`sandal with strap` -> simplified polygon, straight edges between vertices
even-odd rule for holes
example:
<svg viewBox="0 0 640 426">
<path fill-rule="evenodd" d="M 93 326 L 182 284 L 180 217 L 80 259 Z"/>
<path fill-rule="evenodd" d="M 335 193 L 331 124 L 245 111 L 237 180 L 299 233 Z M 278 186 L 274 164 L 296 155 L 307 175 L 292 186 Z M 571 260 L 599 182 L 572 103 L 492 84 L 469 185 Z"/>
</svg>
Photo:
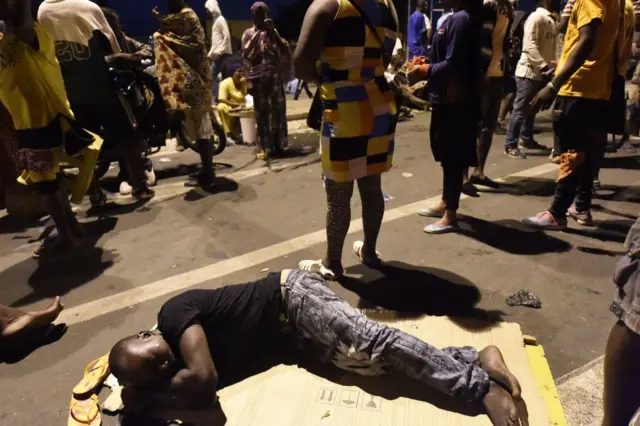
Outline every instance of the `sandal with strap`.
<svg viewBox="0 0 640 426">
<path fill-rule="evenodd" d="M 73 395 L 77 398 L 83 399 L 88 395 L 95 393 L 96 391 L 102 384 L 109 374 L 110 372 L 108 358 L 109 360 L 109 354 L 107 354 L 89 363 L 85 370 L 83 379 L 73 388 Z"/>
<path fill-rule="evenodd" d="M 362 255 L 362 250 L 364 246 L 364 241 L 356 241 L 353 245 L 353 249 L 354 253 L 359 259 L 361 263 L 367 266 L 371 267 L 375 267 L 379 266 L 384 262 L 380 258 L 380 254 L 377 250 L 375 259 L 366 259 Z"/>
<path fill-rule="evenodd" d="M 101 415 L 98 406 L 98 399 L 97 395 L 92 395 L 88 398 L 83 400 L 79 400 L 75 398 L 71 399 L 67 426 L 99 426 L 101 423 Z"/>
<path fill-rule="evenodd" d="M 298 263 L 298 270 L 310 272 L 318 274 L 324 278 L 324 279 L 335 280 L 343 276 L 343 270 L 338 274 L 331 270 L 327 268 L 323 265 L 322 260 L 304 260 Z"/>
</svg>

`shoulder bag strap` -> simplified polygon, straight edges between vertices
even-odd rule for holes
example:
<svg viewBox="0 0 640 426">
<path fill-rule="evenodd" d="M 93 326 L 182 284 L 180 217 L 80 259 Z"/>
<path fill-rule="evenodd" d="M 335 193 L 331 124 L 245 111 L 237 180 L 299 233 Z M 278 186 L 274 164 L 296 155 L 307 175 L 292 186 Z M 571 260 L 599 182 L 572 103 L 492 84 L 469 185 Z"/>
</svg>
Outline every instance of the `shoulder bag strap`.
<svg viewBox="0 0 640 426">
<path fill-rule="evenodd" d="M 385 48 L 384 42 L 378 33 L 377 28 L 375 27 L 370 19 L 363 10 L 356 2 L 356 0 L 348 0 L 353 6 L 360 14 L 364 21 L 367 26 L 374 35 L 380 46 L 382 53 L 383 59 L 386 64 L 390 62 L 390 58 Z"/>
</svg>

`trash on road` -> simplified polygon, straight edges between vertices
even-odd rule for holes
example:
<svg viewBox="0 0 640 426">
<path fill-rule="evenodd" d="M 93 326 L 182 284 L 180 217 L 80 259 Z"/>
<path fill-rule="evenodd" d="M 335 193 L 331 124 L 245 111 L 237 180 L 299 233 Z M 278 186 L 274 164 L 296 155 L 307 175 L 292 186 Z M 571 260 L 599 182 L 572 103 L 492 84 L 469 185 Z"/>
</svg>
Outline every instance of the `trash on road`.
<svg viewBox="0 0 640 426">
<path fill-rule="evenodd" d="M 385 202 L 388 201 L 390 201 L 394 199 L 394 197 L 388 194 L 384 193 L 383 192 L 383 197 Z"/>
<path fill-rule="evenodd" d="M 171 161 L 171 159 L 167 158 L 161 158 L 158 160 L 162 163 L 170 163 Z"/>
<path fill-rule="evenodd" d="M 402 173 L 402 176 L 406 178 L 410 178 L 414 175 L 412 173 L 404 172 L 406 173 Z"/>
<path fill-rule="evenodd" d="M 540 309 L 542 305 L 541 300 L 533 293 L 526 289 L 522 289 L 513 295 L 507 297 L 506 302 L 509 306 L 524 306 L 533 308 Z"/>
<path fill-rule="evenodd" d="M 267 272 L 271 269 L 269 268 L 265 268 L 260 271 L 262 272 Z"/>
</svg>

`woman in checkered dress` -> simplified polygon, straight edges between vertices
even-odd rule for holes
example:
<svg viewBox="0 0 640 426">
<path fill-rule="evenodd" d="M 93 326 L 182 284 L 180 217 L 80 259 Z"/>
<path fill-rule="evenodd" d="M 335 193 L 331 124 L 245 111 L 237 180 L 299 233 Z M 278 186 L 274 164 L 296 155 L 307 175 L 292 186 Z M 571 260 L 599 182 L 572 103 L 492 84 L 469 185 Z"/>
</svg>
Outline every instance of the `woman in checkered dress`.
<svg viewBox="0 0 640 426">
<path fill-rule="evenodd" d="M 394 138 L 397 113 L 393 95 L 384 77 L 384 71 L 388 64 L 384 58 L 390 58 L 397 35 L 398 26 L 396 13 L 391 0 L 322 0 L 313 2 L 306 15 L 296 51 L 294 64 L 298 78 L 319 81 L 323 107 L 323 122 L 321 132 L 321 159 L 328 204 L 327 217 L 327 254 L 323 260 L 301 262 L 300 269 L 316 271 L 329 278 L 339 277 L 343 272 L 341 258 L 343 246 L 351 218 L 350 203 L 354 185 L 357 180 L 363 207 L 364 242 L 357 242 L 353 248 L 364 264 L 372 265 L 380 262 L 376 250 L 376 243 L 384 212 L 384 202 L 381 187 L 381 175 L 391 168 L 394 148 Z M 369 28 L 375 26 L 376 34 Z"/>
</svg>

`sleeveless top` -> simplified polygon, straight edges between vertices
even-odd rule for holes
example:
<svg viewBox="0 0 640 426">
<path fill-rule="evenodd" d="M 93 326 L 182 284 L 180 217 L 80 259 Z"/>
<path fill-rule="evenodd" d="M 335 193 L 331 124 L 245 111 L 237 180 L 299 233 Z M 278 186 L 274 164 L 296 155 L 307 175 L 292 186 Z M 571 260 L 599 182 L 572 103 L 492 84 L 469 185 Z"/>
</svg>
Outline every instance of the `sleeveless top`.
<svg viewBox="0 0 640 426">
<path fill-rule="evenodd" d="M 318 70 L 322 80 L 321 93 L 324 113 L 320 148 L 324 177 L 337 182 L 347 182 L 384 173 L 391 167 L 394 145 L 394 136 L 397 112 L 394 97 L 384 77 L 383 48 L 391 55 L 397 36 L 397 27 L 386 0 L 337 0 L 339 4 L 339 9 L 325 37 L 325 46 L 319 59 Z M 356 1 L 377 30 L 382 46 L 351 1 Z"/>
</svg>

